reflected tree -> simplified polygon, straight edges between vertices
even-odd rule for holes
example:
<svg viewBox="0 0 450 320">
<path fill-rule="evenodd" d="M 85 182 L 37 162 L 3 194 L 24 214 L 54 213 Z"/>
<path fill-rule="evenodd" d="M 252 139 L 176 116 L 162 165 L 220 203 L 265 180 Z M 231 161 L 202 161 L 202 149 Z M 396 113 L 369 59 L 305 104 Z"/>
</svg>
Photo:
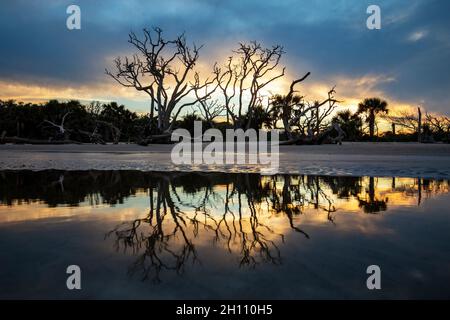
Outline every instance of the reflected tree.
<svg viewBox="0 0 450 320">
<path fill-rule="evenodd" d="M 359 207 L 362 208 L 365 213 L 376 213 L 387 210 L 387 205 L 388 199 L 378 199 L 375 194 L 375 177 L 369 177 L 369 184 L 364 198 L 358 195 L 357 198 L 359 203 Z"/>
<path fill-rule="evenodd" d="M 319 177 L 292 177 L 288 175 L 282 176 L 267 177 L 251 174 L 232 175 L 222 188 L 217 188 L 211 183 L 206 183 L 201 187 L 196 188 L 193 197 L 183 191 L 177 183 L 183 180 L 182 175 L 171 179 L 166 174 L 155 177 L 156 184 L 149 187 L 150 209 L 145 217 L 121 224 L 106 235 L 114 237 L 116 250 L 130 251 L 138 257 L 128 270 L 131 275 L 139 273 L 143 280 L 150 278 L 157 283 L 161 280 L 160 275 L 163 270 L 172 270 L 181 275 L 185 270 L 186 263 L 200 262 L 195 246 L 196 239 L 203 236 L 212 235 L 212 243 L 238 256 L 238 266 L 253 268 L 262 263 L 268 263 L 277 265 L 282 263 L 280 244 L 285 243 L 285 236 L 269 224 L 268 216 L 281 215 L 287 218 L 289 227 L 309 240 L 309 235 L 298 226 L 296 217 L 302 214 L 306 206 L 326 212 L 329 220 L 333 221 L 332 213 L 336 211 L 332 200 L 323 189 Z M 200 174 L 197 182 L 208 177 Z"/>
<path fill-rule="evenodd" d="M 129 274 L 132 275 L 139 272 L 143 280 L 151 278 L 155 282 L 160 282 L 160 274 L 162 270 L 172 270 L 182 275 L 185 266 L 188 261 L 197 262 L 197 255 L 194 245 L 188 236 L 187 232 L 187 224 L 190 220 L 188 216 L 176 206 L 172 198 L 169 187 L 169 183 L 166 177 L 158 180 L 156 187 L 149 187 L 149 195 L 150 209 L 146 217 L 129 222 L 121 224 L 107 234 L 107 236 L 115 234 L 115 245 L 117 250 L 131 250 L 134 254 L 138 254 L 138 257 L 129 269 Z M 171 245 L 179 239 L 181 239 L 179 244 L 175 245 Z M 170 216 L 170 224 L 168 221 Z"/>
</svg>

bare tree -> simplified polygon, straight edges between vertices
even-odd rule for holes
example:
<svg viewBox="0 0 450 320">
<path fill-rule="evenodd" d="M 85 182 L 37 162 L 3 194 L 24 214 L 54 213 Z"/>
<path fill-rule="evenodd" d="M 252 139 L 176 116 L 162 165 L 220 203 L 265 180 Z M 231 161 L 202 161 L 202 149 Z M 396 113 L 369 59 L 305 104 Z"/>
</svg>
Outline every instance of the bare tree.
<svg viewBox="0 0 450 320">
<path fill-rule="evenodd" d="M 264 48 L 257 42 L 248 43 L 240 43 L 238 49 L 234 51 L 234 56 L 229 57 L 228 62 L 221 68 L 215 66 L 215 71 L 219 84 L 220 92 L 223 96 L 223 102 L 229 116 L 235 128 L 249 128 L 253 117 L 253 112 L 258 103 L 263 88 L 277 79 L 283 77 L 285 72 L 285 67 L 280 70 L 279 65 L 281 57 L 284 52 L 282 46 L 276 45 L 271 48 Z"/>
<path fill-rule="evenodd" d="M 417 132 L 419 127 L 419 121 L 418 116 L 411 112 L 407 110 L 401 110 L 396 112 L 396 115 L 387 115 L 389 114 L 382 115 L 382 118 L 387 121 L 396 126 L 399 126 L 404 128 L 413 132 Z"/>
<path fill-rule="evenodd" d="M 57 124 L 53 122 L 48 120 L 44 120 L 44 123 L 47 123 L 54 127 L 58 129 L 58 133 L 63 137 L 66 138 L 68 132 L 67 128 L 64 127 L 66 118 L 71 112 L 69 111 L 65 113 L 62 118 L 60 124 Z"/>
<path fill-rule="evenodd" d="M 219 100 L 215 99 L 204 99 L 199 101 L 201 107 L 200 109 L 200 113 L 203 118 L 209 123 L 210 127 L 214 127 L 215 125 L 215 120 L 220 116 L 225 115 L 226 111 L 226 107 L 222 104 L 221 104 Z"/>
<path fill-rule="evenodd" d="M 450 134 L 450 118 L 446 116 L 437 116 L 426 113 L 425 120 L 426 118 L 426 124 L 430 127 L 431 131 L 435 133 L 440 136 L 447 136 L 447 138 Z"/>
<path fill-rule="evenodd" d="M 137 37 L 133 32 L 129 34 L 129 43 L 133 45 L 138 52 L 131 57 L 115 58 L 115 72 L 107 71 L 105 72 L 123 86 L 132 88 L 147 93 L 150 98 L 150 126 L 156 113 L 157 125 L 155 132 L 164 136 L 169 136 L 176 120 L 180 113 L 185 107 L 194 105 L 210 96 L 214 90 L 208 90 L 202 94 L 198 92 L 215 83 L 215 77 L 201 81 L 199 75 L 195 68 L 199 58 L 199 52 L 201 48 L 194 45 L 190 48 L 183 33 L 173 40 L 165 40 L 162 36 L 162 29 L 155 28 L 151 31 L 144 29 L 142 39 Z M 200 94 L 194 96 L 194 91 Z"/>
<path fill-rule="evenodd" d="M 270 102 L 272 106 L 271 111 L 272 117 L 277 118 L 281 118 L 283 126 L 289 140 L 284 144 L 290 144 L 295 143 L 300 140 L 302 134 L 307 130 L 309 136 L 313 136 L 315 131 L 317 137 L 320 134 L 324 121 L 331 113 L 335 108 L 338 101 L 334 98 L 335 90 L 334 86 L 327 94 L 327 98 L 322 101 L 316 101 L 313 103 L 306 102 L 303 96 L 297 94 L 295 86 L 306 79 L 310 75 L 310 71 L 301 78 L 297 79 L 292 82 L 286 95 L 276 95 L 272 97 Z"/>
<path fill-rule="evenodd" d="M 200 86 L 198 74 L 195 78 L 197 85 L 194 91 L 197 100 L 200 107 L 199 109 L 202 116 L 209 124 L 212 127 L 214 127 L 214 120 L 218 117 L 226 113 L 226 106 L 217 99 L 212 99 L 211 96 L 218 87 L 218 83 L 213 83 L 212 88 L 208 82 L 205 86 Z M 214 69 L 217 72 L 217 68 L 215 64 Z M 219 73 L 216 73 L 216 80 Z"/>
<path fill-rule="evenodd" d="M 336 108 L 336 100 L 332 100 L 326 101 L 330 103 L 322 103 L 316 100 L 312 103 L 306 102 L 302 107 L 297 110 L 301 115 L 296 117 L 298 118 L 297 126 L 300 133 L 308 132 L 308 136 L 318 136 L 323 130 L 327 130 L 330 126 L 329 122 L 326 121 L 331 114 Z M 331 99 L 334 92 L 334 88 L 328 92 L 328 97 Z M 308 111 L 307 112 L 303 112 L 302 108 L 303 109 Z"/>
</svg>

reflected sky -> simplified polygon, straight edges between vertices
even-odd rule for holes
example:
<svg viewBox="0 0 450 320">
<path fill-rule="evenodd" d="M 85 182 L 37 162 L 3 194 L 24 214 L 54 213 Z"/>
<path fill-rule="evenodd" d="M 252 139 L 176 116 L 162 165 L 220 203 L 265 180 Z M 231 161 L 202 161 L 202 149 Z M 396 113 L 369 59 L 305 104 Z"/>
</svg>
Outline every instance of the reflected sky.
<svg viewBox="0 0 450 320">
<path fill-rule="evenodd" d="M 0 276 L 1 298 L 123 298 L 127 299 L 200 298 L 450 298 L 450 289 L 442 284 L 450 283 L 450 241 L 449 182 L 444 180 L 380 177 L 295 176 L 291 175 L 267 176 L 252 174 L 139 172 L 135 171 L 52 171 L 0 171 Z M 82 272 L 82 291 L 67 291 L 65 268 L 71 264 L 80 265 Z M 382 290 L 374 292 L 366 288 L 366 267 L 372 264 L 380 265 L 382 272 Z"/>
</svg>

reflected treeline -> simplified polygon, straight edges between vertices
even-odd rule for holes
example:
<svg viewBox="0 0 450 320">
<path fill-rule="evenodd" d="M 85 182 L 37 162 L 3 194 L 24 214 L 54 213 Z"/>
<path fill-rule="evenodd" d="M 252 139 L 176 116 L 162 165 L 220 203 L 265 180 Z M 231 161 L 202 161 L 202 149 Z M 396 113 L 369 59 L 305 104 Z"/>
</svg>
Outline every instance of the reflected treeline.
<svg viewBox="0 0 450 320">
<path fill-rule="evenodd" d="M 335 216 L 338 211 L 350 210 L 345 204 L 355 204 L 357 212 L 378 213 L 387 209 L 388 205 L 404 202 L 408 204 L 420 205 L 423 198 L 432 194 L 449 192 L 448 180 L 438 180 L 398 178 L 346 177 L 291 175 L 263 176 L 256 174 L 198 173 L 119 171 L 51 171 L 0 171 L 0 202 L 9 206 L 39 201 L 53 207 L 60 205 L 76 206 L 83 202 L 91 205 L 123 203 L 125 199 L 138 193 L 142 196 L 148 196 L 148 211 L 142 213 L 141 217 L 121 224 L 106 234 L 114 239 L 116 249 L 134 253 L 138 257 L 129 270 L 129 274 L 137 274 L 143 278 L 159 281 L 162 270 L 171 270 L 181 274 L 187 264 L 201 261 L 196 249 L 199 243 L 207 241 L 236 255 L 240 266 L 254 267 L 261 263 L 281 264 L 282 260 L 280 246 L 285 240 L 285 235 L 288 229 L 304 238 L 309 238 L 308 232 L 301 226 L 299 217 L 308 212 L 325 214 L 330 223 L 335 223 Z"/>
<path fill-rule="evenodd" d="M 147 187 L 148 177 L 137 172 L 117 171 L 61 171 L 57 170 L 35 171 L 22 170 L 24 171 L 0 171 L 0 202 L 8 205 L 40 201 L 45 203 L 52 207 L 63 205 L 78 206 L 81 202 L 88 201 L 93 205 L 97 205 L 101 203 L 113 204 L 123 203 L 124 199 L 136 193 L 138 189 L 145 186 Z"/>
<path fill-rule="evenodd" d="M 125 199 L 139 192 L 147 192 L 150 187 L 157 187 L 159 182 L 163 178 L 168 180 L 171 187 L 182 188 L 182 194 L 194 194 L 206 189 L 212 189 L 217 186 L 232 186 L 236 191 L 252 198 L 257 202 L 271 201 L 274 210 L 294 214 L 303 207 L 305 196 L 308 200 L 308 204 L 318 209 L 333 211 L 333 199 L 357 199 L 364 212 L 376 213 L 387 209 L 388 197 L 379 194 L 380 189 L 386 192 L 396 192 L 407 198 L 415 198 L 419 205 L 423 197 L 435 194 L 448 192 L 449 180 L 440 179 L 355 177 L 343 176 L 315 176 L 293 175 L 262 176 L 255 173 L 242 174 L 238 173 L 221 173 L 147 172 L 122 170 L 118 171 L 72 171 L 50 170 L 41 171 L 19 170 L 0 171 L 0 204 L 8 205 L 37 202 L 42 202 L 51 207 L 62 205 L 76 206 L 87 201 L 90 205 L 123 203 Z"/>
</svg>

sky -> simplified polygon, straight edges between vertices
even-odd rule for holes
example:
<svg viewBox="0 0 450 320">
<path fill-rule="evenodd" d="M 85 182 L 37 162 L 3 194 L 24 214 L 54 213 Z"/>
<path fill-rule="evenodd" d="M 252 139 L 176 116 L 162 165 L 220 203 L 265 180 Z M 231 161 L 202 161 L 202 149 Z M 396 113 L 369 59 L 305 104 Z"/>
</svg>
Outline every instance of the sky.
<svg viewBox="0 0 450 320">
<path fill-rule="evenodd" d="M 212 66 L 215 60 L 222 64 L 239 42 L 255 40 L 268 47 L 280 43 L 286 52 L 281 61 L 287 72 L 286 76 L 270 89 L 283 91 L 293 78 L 298 78 L 310 71 L 311 75 L 300 87 L 301 93 L 311 100 L 325 97 L 328 90 L 336 84 L 336 94 L 343 108 L 354 108 L 364 97 L 379 96 L 387 100 L 392 108 L 413 108 L 420 106 L 430 112 L 450 114 L 450 18 L 450 0 L 318 0 L 314 1 L 274 0 L 173 0 L 157 1 L 131 0 L 91 1 L 61 0 L 47 1 L 2 0 L 0 6 L 0 99 L 14 99 L 20 101 L 43 101 L 50 98 L 109 101 L 117 101 L 136 111 L 147 112 L 149 100 L 145 93 L 122 87 L 105 74 L 105 68 L 111 68 L 114 57 L 132 54 L 134 50 L 127 41 L 129 31 L 139 33 L 143 28 L 160 27 L 168 39 L 184 31 L 189 42 L 205 45 L 200 54 L 201 66 Z M 67 6 L 77 4 L 81 10 L 81 30 L 68 30 L 66 26 Z M 370 30 L 366 27 L 367 7 L 374 4 L 381 8 L 381 30 Z"/>
</svg>

